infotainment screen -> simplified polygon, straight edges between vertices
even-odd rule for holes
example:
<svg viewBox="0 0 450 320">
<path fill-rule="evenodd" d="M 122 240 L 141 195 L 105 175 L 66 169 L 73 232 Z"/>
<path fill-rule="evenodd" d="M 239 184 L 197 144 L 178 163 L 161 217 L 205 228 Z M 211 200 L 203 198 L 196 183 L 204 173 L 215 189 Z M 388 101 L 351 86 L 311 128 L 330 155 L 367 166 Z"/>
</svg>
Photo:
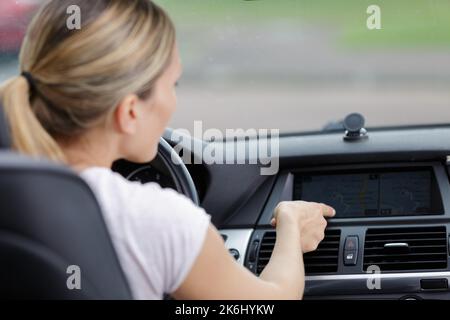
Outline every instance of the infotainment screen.
<svg viewBox="0 0 450 320">
<path fill-rule="evenodd" d="M 294 180 L 294 200 L 302 200 L 326 203 L 336 209 L 336 218 L 391 216 L 421 215 L 442 213 L 442 205 L 439 200 L 438 191 L 432 168 L 426 169 L 403 171 L 363 171 L 340 174 L 296 174 Z"/>
</svg>

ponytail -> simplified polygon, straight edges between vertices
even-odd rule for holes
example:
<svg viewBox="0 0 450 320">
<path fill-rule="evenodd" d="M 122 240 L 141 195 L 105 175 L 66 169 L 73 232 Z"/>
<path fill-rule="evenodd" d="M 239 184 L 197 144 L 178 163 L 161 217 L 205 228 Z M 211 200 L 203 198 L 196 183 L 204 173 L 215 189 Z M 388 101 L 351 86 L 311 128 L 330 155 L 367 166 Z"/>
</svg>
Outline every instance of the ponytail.
<svg viewBox="0 0 450 320">
<path fill-rule="evenodd" d="M 22 45 L 19 60 L 19 70 L 30 72 L 14 78 L 0 87 L 0 98 L 4 104 L 5 114 L 9 124 L 13 149 L 19 152 L 35 157 L 43 157 L 61 162 L 67 162 L 62 149 L 57 143 L 65 144 L 74 141 L 90 129 L 103 125 L 121 100 L 127 95 L 133 93 L 142 99 L 150 97 L 157 79 L 167 67 L 171 60 L 176 37 L 174 25 L 166 13 L 150 0 L 53 0 L 45 2 L 30 23 Z M 77 5 L 85 15 L 81 30 L 68 30 L 66 23 L 67 13 L 61 9 L 70 5 Z"/>
<path fill-rule="evenodd" d="M 15 151 L 34 157 L 45 157 L 51 160 L 59 162 L 64 162 L 65 158 L 64 154 L 58 144 L 40 123 L 32 109 L 30 102 L 30 86 L 24 76 L 19 76 L 10 80 L 0 87 L 0 94 L 3 104 L 5 116 L 8 122 L 12 141 L 12 146 Z"/>
</svg>

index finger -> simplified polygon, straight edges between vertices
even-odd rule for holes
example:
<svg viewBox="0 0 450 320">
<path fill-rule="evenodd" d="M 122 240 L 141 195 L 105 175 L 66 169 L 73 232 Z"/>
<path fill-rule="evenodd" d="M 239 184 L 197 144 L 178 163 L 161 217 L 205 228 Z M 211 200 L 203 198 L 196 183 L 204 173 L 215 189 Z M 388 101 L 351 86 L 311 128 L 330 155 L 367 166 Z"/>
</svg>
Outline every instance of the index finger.
<svg viewBox="0 0 450 320">
<path fill-rule="evenodd" d="M 325 204 L 321 203 L 322 209 L 322 213 L 324 217 L 331 217 L 335 216 L 336 211 L 335 210 L 335 209 Z"/>
</svg>

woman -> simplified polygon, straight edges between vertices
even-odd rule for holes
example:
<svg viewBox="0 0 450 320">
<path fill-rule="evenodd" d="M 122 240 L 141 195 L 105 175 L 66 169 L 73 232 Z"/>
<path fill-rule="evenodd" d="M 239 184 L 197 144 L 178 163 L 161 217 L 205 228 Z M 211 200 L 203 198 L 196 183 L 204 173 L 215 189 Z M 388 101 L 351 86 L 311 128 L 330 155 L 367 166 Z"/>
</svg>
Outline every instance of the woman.
<svg viewBox="0 0 450 320">
<path fill-rule="evenodd" d="M 275 210 L 273 224 L 277 229 L 277 239 L 271 260 L 258 278 L 235 262 L 226 249 L 220 235 L 210 223 L 209 215 L 186 198 L 169 189 L 163 189 L 153 183 L 144 185 L 128 181 L 109 169 L 115 160 L 123 158 L 136 162 L 148 162 L 155 157 L 159 140 L 176 106 L 175 85 L 181 74 L 181 64 L 175 40 L 174 26 L 162 9 L 148 0 L 52 0 L 42 7 L 30 25 L 21 50 L 20 61 L 21 74 L 3 85 L 0 92 L 10 126 L 14 149 L 30 156 L 43 156 L 69 165 L 80 173 L 96 194 L 121 264 L 128 280 L 134 297 L 138 299 L 159 299 L 166 293 L 181 299 L 297 299 L 302 297 L 304 286 L 304 271 L 302 253 L 314 250 L 324 236 L 325 218 L 334 215 L 334 209 L 322 204 L 299 202 L 282 202 Z M 69 30 L 66 26 L 66 7 L 76 4 L 81 8 L 82 26 L 80 30 Z"/>
</svg>

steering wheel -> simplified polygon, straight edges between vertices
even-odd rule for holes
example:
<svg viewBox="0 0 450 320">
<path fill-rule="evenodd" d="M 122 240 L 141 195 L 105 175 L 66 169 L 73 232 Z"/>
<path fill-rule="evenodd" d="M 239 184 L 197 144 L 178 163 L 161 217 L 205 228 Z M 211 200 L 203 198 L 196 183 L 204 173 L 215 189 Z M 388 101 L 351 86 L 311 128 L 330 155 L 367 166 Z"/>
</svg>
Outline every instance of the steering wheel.
<svg viewBox="0 0 450 320">
<path fill-rule="evenodd" d="M 174 181 L 178 191 L 183 194 L 189 198 L 197 205 L 199 205 L 199 199 L 198 195 L 197 190 L 190 174 L 186 167 L 181 158 L 178 154 L 164 138 L 160 138 L 160 141 L 158 147 L 158 153 L 157 155 L 164 164 L 171 176 Z"/>
</svg>

